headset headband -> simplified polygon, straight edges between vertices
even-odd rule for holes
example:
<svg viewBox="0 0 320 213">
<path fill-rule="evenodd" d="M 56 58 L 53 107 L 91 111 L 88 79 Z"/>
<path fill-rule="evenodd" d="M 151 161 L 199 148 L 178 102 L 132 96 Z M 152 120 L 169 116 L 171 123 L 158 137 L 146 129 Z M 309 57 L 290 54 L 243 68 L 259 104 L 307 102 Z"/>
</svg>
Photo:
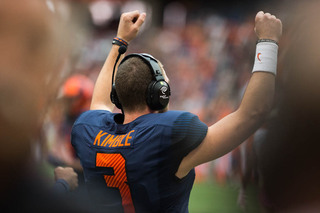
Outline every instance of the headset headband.
<svg viewBox="0 0 320 213">
<path fill-rule="evenodd" d="M 138 57 L 142 59 L 149 67 L 152 73 L 152 75 L 156 81 L 160 81 L 163 80 L 164 82 L 164 78 L 162 74 L 161 69 L 159 65 L 157 60 L 151 55 L 146 53 L 133 53 L 124 57 L 124 59 L 120 62 L 119 66 L 125 61 L 130 58 L 133 57 Z"/>
</svg>

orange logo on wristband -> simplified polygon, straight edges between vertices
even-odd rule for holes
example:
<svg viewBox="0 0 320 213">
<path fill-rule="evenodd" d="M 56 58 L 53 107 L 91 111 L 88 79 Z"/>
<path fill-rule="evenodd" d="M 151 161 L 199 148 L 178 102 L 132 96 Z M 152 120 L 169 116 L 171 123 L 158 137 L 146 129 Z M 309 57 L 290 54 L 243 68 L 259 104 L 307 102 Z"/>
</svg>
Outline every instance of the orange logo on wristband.
<svg viewBox="0 0 320 213">
<path fill-rule="evenodd" d="M 258 59 L 261 63 L 261 61 L 260 57 L 261 53 L 258 53 L 257 56 Z"/>
</svg>

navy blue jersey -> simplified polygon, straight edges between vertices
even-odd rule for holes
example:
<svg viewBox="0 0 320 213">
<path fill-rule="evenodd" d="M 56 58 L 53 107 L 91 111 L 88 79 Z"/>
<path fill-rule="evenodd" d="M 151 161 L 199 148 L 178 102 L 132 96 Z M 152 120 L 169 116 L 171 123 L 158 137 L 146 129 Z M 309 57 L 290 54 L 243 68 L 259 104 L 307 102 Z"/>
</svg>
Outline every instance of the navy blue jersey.
<svg viewBox="0 0 320 213">
<path fill-rule="evenodd" d="M 197 116 L 188 112 L 176 111 L 170 111 L 163 113 L 152 113 L 141 116 L 129 124 L 118 124 L 115 120 L 118 115 L 104 110 L 94 110 L 83 113 L 74 124 L 72 131 L 72 143 L 84 169 L 85 180 L 90 197 L 97 207 L 96 211 L 105 212 L 188 212 L 189 195 L 196 175 L 193 169 L 185 178 L 178 179 L 175 174 L 183 157 L 199 145 L 207 134 L 207 126 L 199 120 Z"/>
</svg>

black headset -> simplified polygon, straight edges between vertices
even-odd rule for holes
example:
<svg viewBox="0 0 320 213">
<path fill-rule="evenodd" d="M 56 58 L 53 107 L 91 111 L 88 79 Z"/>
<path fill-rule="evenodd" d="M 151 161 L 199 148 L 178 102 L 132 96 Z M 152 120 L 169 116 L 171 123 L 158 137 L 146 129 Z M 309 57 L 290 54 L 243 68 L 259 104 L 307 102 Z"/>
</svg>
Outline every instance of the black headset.
<svg viewBox="0 0 320 213">
<path fill-rule="evenodd" d="M 162 110 L 166 108 L 169 102 L 169 98 L 171 94 L 169 84 L 165 80 L 161 72 L 161 69 L 156 59 L 152 56 L 148 54 L 144 53 L 134 53 L 128 55 L 120 62 L 119 66 L 128 59 L 132 57 L 137 57 L 141 58 L 144 63 L 150 68 L 152 76 L 152 80 L 149 84 L 147 89 L 147 93 L 146 102 L 151 110 Z M 112 103 L 118 108 L 122 110 L 122 107 L 117 95 L 115 86 L 114 81 L 114 72 L 113 70 L 112 81 L 112 88 L 110 96 Z M 119 47 L 119 56 L 125 52 L 121 51 Z M 117 60 L 114 67 L 114 71 L 117 62 Z"/>
</svg>

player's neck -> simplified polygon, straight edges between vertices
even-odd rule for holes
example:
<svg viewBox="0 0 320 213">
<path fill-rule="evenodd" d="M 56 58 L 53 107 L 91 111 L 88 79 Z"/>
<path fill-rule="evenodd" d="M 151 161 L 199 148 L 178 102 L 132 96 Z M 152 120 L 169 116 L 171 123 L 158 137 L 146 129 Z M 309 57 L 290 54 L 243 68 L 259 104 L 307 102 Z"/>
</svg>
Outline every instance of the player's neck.
<svg viewBox="0 0 320 213">
<path fill-rule="evenodd" d="M 129 123 L 133 121 L 139 117 L 143 115 L 155 112 L 155 111 L 150 110 L 148 107 L 146 109 L 141 111 L 127 112 L 123 113 L 125 114 L 124 120 L 124 123 L 122 124 L 126 124 Z"/>
</svg>

